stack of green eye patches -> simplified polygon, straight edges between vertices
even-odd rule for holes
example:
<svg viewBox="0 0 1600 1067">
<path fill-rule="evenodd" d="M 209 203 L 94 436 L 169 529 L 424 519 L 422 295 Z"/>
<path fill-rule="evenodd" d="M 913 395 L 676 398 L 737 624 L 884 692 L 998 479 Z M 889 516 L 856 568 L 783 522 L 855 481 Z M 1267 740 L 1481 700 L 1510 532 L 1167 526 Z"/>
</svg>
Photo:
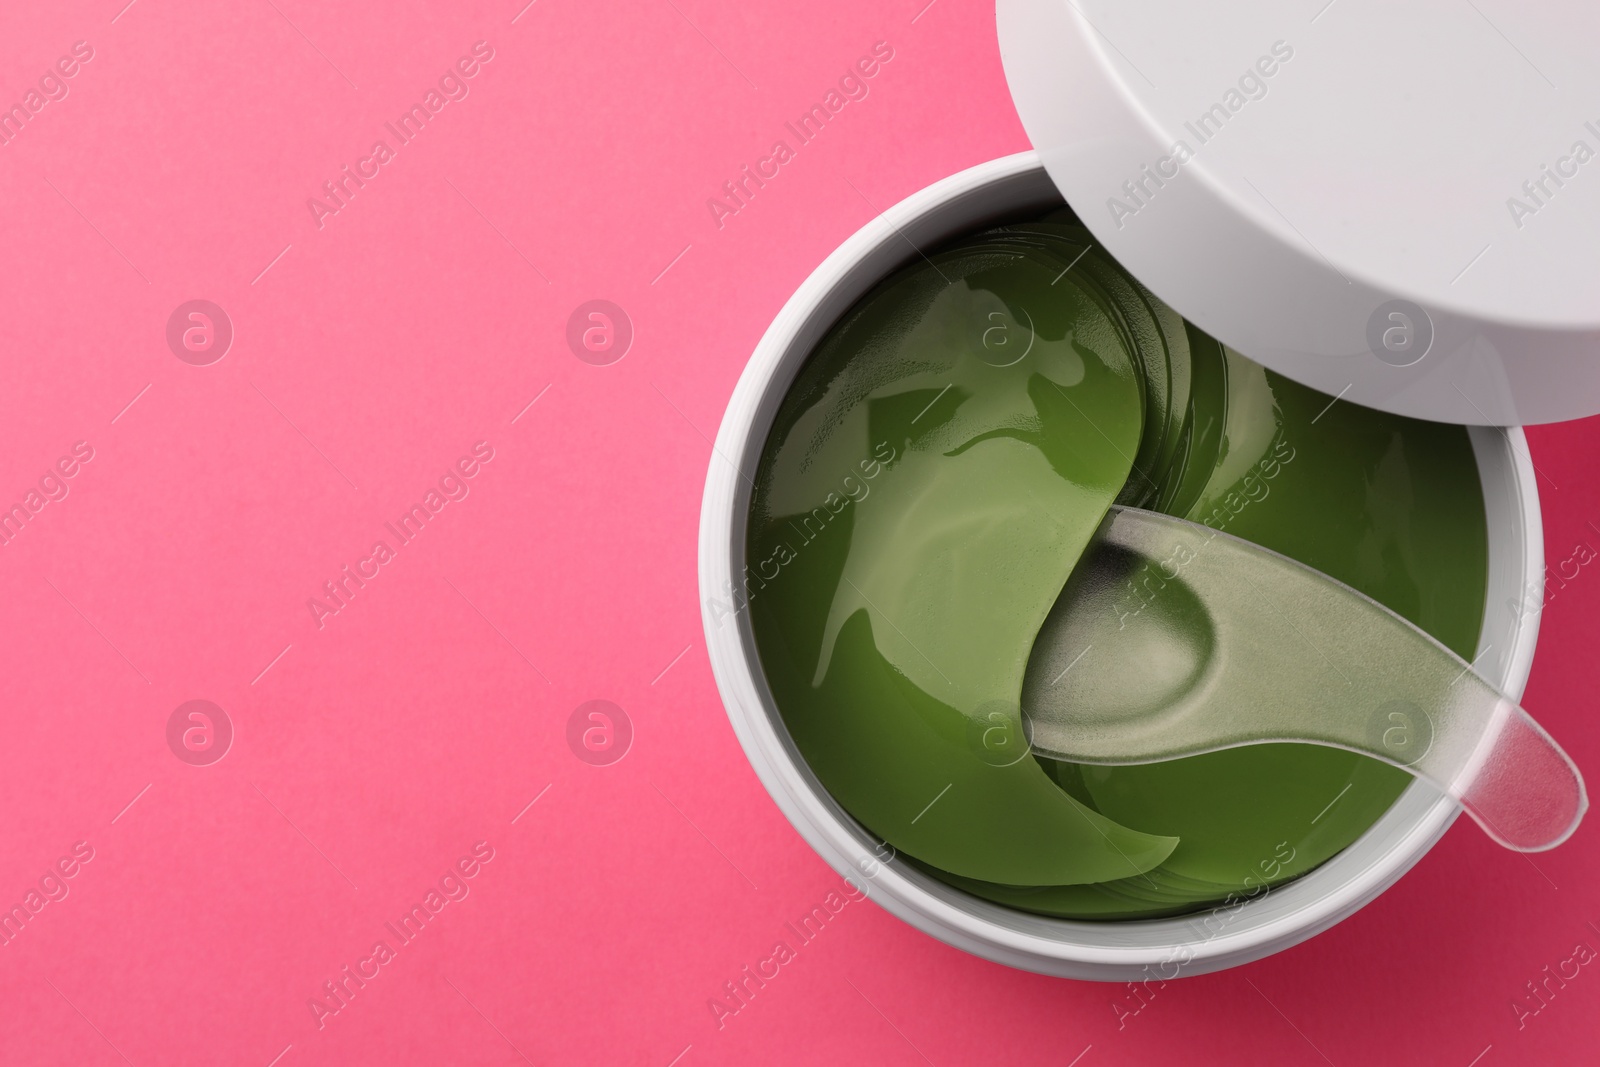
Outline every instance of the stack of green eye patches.
<svg viewBox="0 0 1600 1067">
<path fill-rule="evenodd" d="M 1488 547 L 1481 487 L 1466 430 L 1371 411 L 1321 395 L 1264 370 L 1196 330 L 1124 272 L 1067 212 L 1037 222 L 992 229 L 937 252 L 886 280 L 848 312 L 823 340 L 785 397 L 763 452 L 748 527 L 749 611 L 764 673 L 791 736 L 822 783 L 849 813 L 908 862 L 975 895 L 1038 913 L 1081 918 L 1138 918 L 1183 913 L 1301 875 L 1347 846 L 1387 809 L 1410 779 L 1405 772 L 1345 750 L 1298 744 L 1259 745 L 1153 764 L 1109 767 L 1060 763 L 1032 755 L 1023 734 L 1019 694 L 1035 637 L 1110 505 L 1120 502 L 1215 526 L 1308 564 L 1381 602 L 1470 660 L 1482 621 Z M 1126 610 L 1138 612 L 1144 592 L 1130 581 Z"/>
</svg>

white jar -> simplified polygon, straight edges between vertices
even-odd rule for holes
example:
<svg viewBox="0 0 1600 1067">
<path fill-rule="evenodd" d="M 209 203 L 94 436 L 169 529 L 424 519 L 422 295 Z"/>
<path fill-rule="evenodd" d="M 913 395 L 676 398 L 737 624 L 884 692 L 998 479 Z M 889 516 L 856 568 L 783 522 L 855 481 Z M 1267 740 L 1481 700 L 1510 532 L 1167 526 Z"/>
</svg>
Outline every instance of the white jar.
<svg viewBox="0 0 1600 1067">
<path fill-rule="evenodd" d="M 1035 152 L 1025 152 L 973 167 L 923 189 L 864 226 L 821 264 L 784 306 L 758 345 L 732 396 L 716 440 L 703 501 L 699 547 L 700 596 L 710 662 L 733 728 L 760 780 L 796 829 L 833 869 L 859 883 L 883 907 L 929 935 L 999 963 L 1063 977 L 1118 981 L 1203 973 L 1255 960 L 1307 939 L 1353 913 L 1396 881 L 1439 839 L 1458 813 L 1455 803 L 1420 781 L 1412 783 L 1385 815 L 1345 851 L 1295 881 L 1228 908 L 1167 919 L 1087 922 L 1031 915 L 978 899 L 890 858 L 822 787 L 792 742 L 763 676 L 747 611 L 731 615 L 720 608 L 729 584 L 742 585 L 752 476 L 781 402 L 802 365 L 840 315 L 881 280 L 928 248 L 996 222 L 1042 213 L 1064 202 Z M 1471 427 L 1469 431 L 1482 481 L 1488 528 L 1489 573 L 1478 672 L 1519 700 L 1532 664 L 1539 615 L 1515 608 L 1542 596 L 1542 527 L 1533 470 L 1521 429 Z"/>
</svg>

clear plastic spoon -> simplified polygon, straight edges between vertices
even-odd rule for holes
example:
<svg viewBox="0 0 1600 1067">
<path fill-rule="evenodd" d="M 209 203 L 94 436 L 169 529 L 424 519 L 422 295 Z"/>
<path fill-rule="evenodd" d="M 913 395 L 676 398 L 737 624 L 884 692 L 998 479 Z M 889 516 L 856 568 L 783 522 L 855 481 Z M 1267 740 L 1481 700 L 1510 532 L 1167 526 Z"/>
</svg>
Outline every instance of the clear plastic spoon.
<svg viewBox="0 0 1600 1067">
<path fill-rule="evenodd" d="M 1286 557 L 1199 524 L 1140 509 L 1113 507 L 1050 614 L 1032 651 L 1023 686 L 1022 715 L 1033 750 L 1055 759 L 1092 764 L 1144 763 L 1265 742 L 1305 742 L 1355 750 L 1404 769 L 1453 797 L 1495 842 L 1528 853 L 1553 848 L 1573 833 L 1588 805 L 1582 777 L 1570 758 L 1527 712 L 1476 674 L 1464 661 L 1418 628 L 1356 590 Z"/>
</svg>

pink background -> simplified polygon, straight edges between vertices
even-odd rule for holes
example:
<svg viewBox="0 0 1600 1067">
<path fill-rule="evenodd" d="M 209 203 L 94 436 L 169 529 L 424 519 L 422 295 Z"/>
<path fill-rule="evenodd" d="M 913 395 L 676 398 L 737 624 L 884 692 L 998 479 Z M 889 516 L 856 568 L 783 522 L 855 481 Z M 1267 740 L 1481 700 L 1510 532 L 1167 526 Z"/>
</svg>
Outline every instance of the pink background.
<svg viewBox="0 0 1600 1067">
<path fill-rule="evenodd" d="M 701 639 L 694 552 L 702 482 L 724 404 L 760 332 L 812 266 L 879 209 L 956 170 L 1027 146 L 1001 77 L 989 3 L 880 0 L 784 6 L 660 0 L 604 6 L 563 0 L 316 5 L 303 0 L 70 0 L 0 13 L 0 103 L 22 97 L 76 40 L 95 54 L 0 152 L 5 376 L 0 395 L 0 505 L 22 500 L 57 459 L 85 440 L 95 454 L 0 552 L 7 771 L 0 784 L 0 904 L 20 903 L 76 841 L 94 853 L 0 950 L 0 1062 L 73 1064 L 832 1063 L 1053 1063 L 1538 1063 L 1593 1055 L 1600 975 L 1587 965 L 1520 1027 L 1511 1002 L 1582 943 L 1600 948 L 1595 821 L 1563 848 L 1530 860 L 1496 848 L 1464 822 L 1379 902 L 1314 941 L 1247 968 L 1169 984 L 1118 1029 L 1126 989 L 1012 972 L 937 944 L 868 903 L 850 903 L 735 1015 L 718 1020 L 707 1004 L 841 883 L 789 828 L 747 767 L 720 706 Z M 1590 628 L 1600 608 L 1600 568 L 1586 567 L 1548 603 L 1528 702 L 1585 768 L 1600 767 Z M 1552 565 L 1600 538 L 1593 422 L 1533 432 Z M 895 55 L 828 127 L 720 229 L 705 201 L 756 160 L 878 40 Z M 495 56 L 344 208 L 318 225 L 305 202 L 376 139 L 478 40 Z M 495 450 L 469 487 L 320 629 L 306 601 L 371 547 L 478 440 Z M 480 840 L 494 858 L 341 1009 L 320 1019 L 307 1003 L 376 941 Z M 568 715 L 591 698 L 616 702 L 634 725 L 632 751 L 609 767 L 582 763 L 566 743 Z M 224 307 L 237 335 L 219 363 L 192 367 L 166 347 L 167 317 L 191 297 Z M 593 367 L 567 349 L 568 314 L 596 297 L 624 307 L 637 335 L 621 362 Z M 224 708 L 237 736 L 221 762 L 191 767 L 167 747 L 172 709 L 198 697 Z"/>
</svg>

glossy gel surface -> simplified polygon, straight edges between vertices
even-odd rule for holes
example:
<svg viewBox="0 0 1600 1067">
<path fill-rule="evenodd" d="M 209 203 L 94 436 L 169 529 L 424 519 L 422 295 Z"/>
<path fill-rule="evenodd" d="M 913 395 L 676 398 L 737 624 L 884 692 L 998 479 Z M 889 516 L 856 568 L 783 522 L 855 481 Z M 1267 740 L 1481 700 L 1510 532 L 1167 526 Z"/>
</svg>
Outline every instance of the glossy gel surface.
<svg viewBox="0 0 1600 1067">
<path fill-rule="evenodd" d="M 1404 772 L 1357 754 L 1309 745 L 1262 745 L 1147 765 L 1091 768 L 1035 758 L 1021 736 L 1021 682 L 1035 636 L 1108 507 L 1115 501 L 1202 521 L 1305 562 L 1373 597 L 1470 659 L 1481 623 L 1487 558 L 1482 496 L 1465 430 L 1341 404 L 1266 372 L 1191 328 L 1120 270 L 1065 215 L 972 237 L 889 278 L 839 321 L 798 376 L 777 417 L 758 472 L 749 530 L 748 605 L 764 673 L 791 735 L 822 784 L 857 819 L 911 862 L 977 895 L 1029 910 L 1072 917 L 1133 918 L 1181 912 L 1304 873 L 1348 845 L 1389 806 L 1410 779 Z"/>
</svg>

